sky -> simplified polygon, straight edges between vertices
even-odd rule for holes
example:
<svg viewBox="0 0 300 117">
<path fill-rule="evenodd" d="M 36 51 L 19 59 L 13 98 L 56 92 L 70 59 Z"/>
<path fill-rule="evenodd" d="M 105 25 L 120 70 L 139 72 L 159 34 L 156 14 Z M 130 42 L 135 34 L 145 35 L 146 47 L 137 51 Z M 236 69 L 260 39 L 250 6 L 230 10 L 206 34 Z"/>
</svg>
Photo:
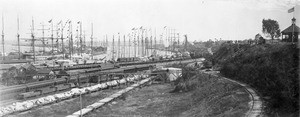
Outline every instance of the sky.
<svg viewBox="0 0 300 117">
<path fill-rule="evenodd" d="M 278 21 L 281 31 L 291 25 L 291 18 L 294 16 L 297 20 L 297 25 L 300 26 L 300 0 L 0 0 L 0 13 L 2 13 L 4 21 L 4 34 L 6 43 L 17 43 L 17 17 L 19 17 L 20 23 L 19 33 L 22 38 L 29 38 L 32 19 L 34 19 L 35 29 L 41 29 L 43 23 L 47 29 L 51 25 L 47 22 L 52 19 L 55 24 L 61 21 L 65 22 L 70 19 L 73 24 L 73 34 L 76 34 L 76 22 L 81 21 L 83 29 L 86 33 L 86 37 L 90 38 L 91 32 L 91 23 L 93 23 L 93 32 L 96 40 L 103 40 L 103 36 L 107 34 L 109 39 L 112 39 L 112 35 L 116 36 L 119 32 L 121 35 L 130 33 L 132 28 L 137 28 L 143 26 L 144 28 L 151 29 L 153 34 L 155 29 L 157 36 L 165 32 L 164 29 L 165 26 L 170 29 L 175 29 L 180 35 L 181 40 L 183 40 L 183 35 L 187 35 L 189 41 L 205 41 L 209 39 L 236 40 L 240 40 L 252 38 L 258 33 L 262 33 L 262 19 L 272 19 Z M 41 30 L 35 30 L 36 37 L 41 36 Z M 286 11 L 295 6 L 295 10 L 292 14 Z M 50 37 L 50 32 L 46 30 L 45 35 Z"/>
</svg>

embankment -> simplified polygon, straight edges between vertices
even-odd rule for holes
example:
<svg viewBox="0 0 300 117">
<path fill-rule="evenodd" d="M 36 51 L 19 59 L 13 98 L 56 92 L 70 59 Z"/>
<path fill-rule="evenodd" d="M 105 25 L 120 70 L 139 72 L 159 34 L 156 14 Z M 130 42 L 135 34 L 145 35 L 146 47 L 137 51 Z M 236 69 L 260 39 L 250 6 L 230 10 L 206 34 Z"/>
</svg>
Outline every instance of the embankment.
<svg viewBox="0 0 300 117">
<path fill-rule="evenodd" d="M 221 45 L 220 47 L 209 59 L 216 66 L 218 66 L 220 73 L 226 77 L 245 83 L 256 89 L 261 96 L 264 100 L 266 105 L 265 111 L 267 115 L 274 116 L 299 116 L 299 66 L 299 49 L 296 44 L 281 43 L 276 44 L 268 44 L 249 46 L 251 45 L 225 44 Z"/>
</svg>

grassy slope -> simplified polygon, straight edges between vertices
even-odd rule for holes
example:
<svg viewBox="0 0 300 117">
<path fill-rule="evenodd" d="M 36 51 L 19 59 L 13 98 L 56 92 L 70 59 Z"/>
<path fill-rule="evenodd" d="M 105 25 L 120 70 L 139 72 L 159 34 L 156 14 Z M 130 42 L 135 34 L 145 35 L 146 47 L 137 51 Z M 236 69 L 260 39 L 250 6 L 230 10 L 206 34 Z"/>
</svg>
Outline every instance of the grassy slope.
<svg viewBox="0 0 300 117">
<path fill-rule="evenodd" d="M 247 45 L 227 44 L 223 44 L 217 52 L 213 55 L 212 60 L 217 64 L 215 65 L 221 66 L 220 72 L 227 77 L 246 83 L 258 90 L 267 103 L 266 111 L 269 115 L 273 116 L 277 115 L 288 116 L 298 116 L 299 108 L 299 82 L 298 75 L 299 67 L 298 69 L 299 61 L 299 49 L 296 48 L 296 45 L 288 44 L 268 44 L 251 46 Z"/>
</svg>

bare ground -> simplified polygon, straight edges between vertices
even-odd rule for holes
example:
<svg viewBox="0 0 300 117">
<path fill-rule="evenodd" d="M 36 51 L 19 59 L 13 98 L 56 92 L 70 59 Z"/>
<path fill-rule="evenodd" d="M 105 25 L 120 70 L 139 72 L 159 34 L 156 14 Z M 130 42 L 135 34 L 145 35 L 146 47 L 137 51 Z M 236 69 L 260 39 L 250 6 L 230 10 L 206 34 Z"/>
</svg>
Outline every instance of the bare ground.
<svg viewBox="0 0 300 117">
<path fill-rule="evenodd" d="M 152 84 L 152 85 L 141 88 L 126 94 L 119 99 L 105 106 L 98 109 L 87 115 L 93 117 L 113 117 L 126 116 L 130 117 L 135 116 L 137 117 L 142 116 L 159 116 L 174 117 L 178 116 L 182 117 L 187 116 L 230 116 L 230 117 L 234 116 L 238 117 L 243 116 L 249 110 L 248 105 L 249 99 L 248 95 L 244 89 L 238 86 L 231 91 L 225 95 L 208 95 L 208 97 L 198 96 L 197 90 L 193 91 L 176 93 L 168 93 L 175 89 L 173 85 L 167 84 Z"/>
</svg>

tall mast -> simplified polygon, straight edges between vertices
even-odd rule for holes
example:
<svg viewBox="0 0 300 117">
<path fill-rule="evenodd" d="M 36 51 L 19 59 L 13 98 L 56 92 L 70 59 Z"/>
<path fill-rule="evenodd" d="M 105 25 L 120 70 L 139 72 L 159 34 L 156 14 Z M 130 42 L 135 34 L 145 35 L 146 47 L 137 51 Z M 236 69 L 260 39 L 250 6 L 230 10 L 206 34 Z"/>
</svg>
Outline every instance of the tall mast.
<svg viewBox="0 0 300 117">
<path fill-rule="evenodd" d="M 79 37 L 80 41 L 80 54 L 82 57 L 82 22 L 80 22 L 80 33 Z"/>
<path fill-rule="evenodd" d="M 93 22 L 91 25 L 91 54 L 93 60 Z"/>
<path fill-rule="evenodd" d="M 53 35 L 54 37 L 53 32 L 53 22 L 51 18 L 51 20 L 47 22 L 51 23 L 51 41 L 52 55 L 53 58 L 54 54 L 54 46 L 53 48 L 54 44 L 54 39 Z"/>
<path fill-rule="evenodd" d="M 155 27 L 154 36 L 154 51 L 156 55 L 156 53 L 157 49 L 156 51 L 157 47 L 156 36 L 156 29 Z"/>
<path fill-rule="evenodd" d="M 33 50 L 34 58 L 34 64 L 36 59 L 35 50 L 35 45 L 34 32 L 34 21 L 32 17 L 32 29 L 31 33 L 32 41 Z"/>
<path fill-rule="evenodd" d="M 72 27 L 72 23 L 73 22 L 69 21 L 69 49 L 70 59 L 71 59 L 73 52 L 73 40 Z"/>
<path fill-rule="evenodd" d="M 153 50 L 152 52 L 153 48 L 153 39 L 152 30 L 151 28 L 151 32 L 150 43 L 150 55 L 152 55 L 152 54 Z"/>
<path fill-rule="evenodd" d="M 61 24 L 61 35 L 62 47 L 61 45 L 62 49 L 63 59 L 65 59 L 65 55 L 64 46 L 63 35 L 63 31 L 64 27 L 62 21 Z"/>
<path fill-rule="evenodd" d="M 120 33 L 118 33 L 118 58 L 120 58 Z"/>
<path fill-rule="evenodd" d="M 106 37 L 106 41 L 105 44 L 106 42 L 105 47 L 108 47 L 108 42 L 107 33 L 105 36 Z"/>
<path fill-rule="evenodd" d="M 178 42 L 177 43 L 179 49 L 180 42 L 180 38 L 179 33 L 177 33 Z"/>
<path fill-rule="evenodd" d="M 19 27 L 19 15 L 17 18 L 17 26 L 18 24 L 17 31 L 17 36 L 18 46 L 18 50 L 19 60 L 21 58 L 20 51 L 20 40 Z"/>
<path fill-rule="evenodd" d="M 2 56 L 3 58 L 1 59 L 5 60 L 5 52 L 4 47 L 5 49 L 4 44 L 5 46 L 4 41 L 4 18 L 2 13 L 2 48 L 3 46 L 2 51 L 3 51 Z"/>
<path fill-rule="evenodd" d="M 138 30 L 137 41 L 137 50 L 138 54 L 137 52 L 138 56 L 140 55 L 140 40 L 139 42 L 140 34 L 140 30 Z"/>
<path fill-rule="evenodd" d="M 114 62 L 114 52 L 115 54 L 114 49 L 114 36 L 113 34 L 113 39 L 112 46 L 113 44 L 112 51 L 112 59 Z"/>
<path fill-rule="evenodd" d="M 126 49 L 125 46 L 126 45 L 125 42 L 125 35 L 123 35 L 124 40 L 123 47 L 123 57 L 125 57 L 126 50 L 125 52 Z"/>
<path fill-rule="evenodd" d="M 136 30 L 134 30 L 134 57 L 136 57 L 136 45 L 137 47 L 136 38 Z"/>
<path fill-rule="evenodd" d="M 42 29 L 36 29 L 38 30 L 42 30 L 42 37 L 43 51 L 43 55 L 45 52 L 45 46 L 46 46 L 45 42 L 44 29 L 45 31 L 44 26 L 45 26 L 43 22 L 42 25 L 41 23 Z"/>
<path fill-rule="evenodd" d="M 59 22 L 56 26 L 56 30 L 57 28 L 56 32 L 56 36 L 57 36 L 56 40 L 56 44 L 57 48 L 56 49 L 58 53 L 59 51 L 59 39 L 58 41 L 59 37 L 59 26 L 58 28 Z M 61 22 L 60 21 L 60 23 L 61 23 Z"/>
<path fill-rule="evenodd" d="M 76 40 L 77 44 L 77 49 L 76 47 L 77 51 L 77 54 L 78 56 L 80 52 L 79 47 L 79 32 L 78 25 L 77 26 L 76 32 L 77 38 L 77 42 Z M 77 25 L 78 23 L 79 23 L 78 21 Z"/>
<path fill-rule="evenodd" d="M 141 40 L 142 46 L 141 44 L 142 48 L 141 50 L 142 50 L 141 56 L 142 55 L 143 58 L 144 54 L 144 29 L 142 29 L 142 33 L 141 37 L 142 35 Z"/>
<path fill-rule="evenodd" d="M 131 33 L 129 33 L 129 45 L 128 43 L 129 47 L 128 57 L 130 57 L 130 53 L 131 43 Z"/>
<path fill-rule="evenodd" d="M 86 45 L 87 47 L 86 42 L 86 33 L 87 32 L 83 31 L 83 51 L 85 54 L 86 50 Z"/>
</svg>

